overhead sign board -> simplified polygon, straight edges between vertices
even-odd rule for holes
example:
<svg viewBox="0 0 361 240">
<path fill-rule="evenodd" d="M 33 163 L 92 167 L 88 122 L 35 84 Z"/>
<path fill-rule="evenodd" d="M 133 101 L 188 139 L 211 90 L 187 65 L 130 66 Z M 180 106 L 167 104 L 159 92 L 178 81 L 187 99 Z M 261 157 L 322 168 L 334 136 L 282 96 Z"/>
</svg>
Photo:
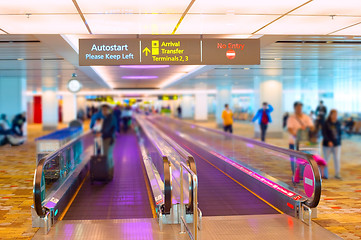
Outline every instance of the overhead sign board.
<svg viewBox="0 0 361 240">
<path fill-rule="evenodd" d="M 178 38 L 123 39 L 79 39 L 79 66 L 97 66 L 132 65 L 150 64 L 159 65 L 249 65 L 260 64 L 260 43 L 259 39 L 196 39 Z"/>
<path fill-rule="evenodd" d="M 141 60 L 142 64 L 157 64 L 180 65 L 196 65 L 200 64 L 201 60 L 201 42 L 197 39 L 146 39 L 141 41 L 141 46 L 142 50 L 141 55 Z"/>
</svg>

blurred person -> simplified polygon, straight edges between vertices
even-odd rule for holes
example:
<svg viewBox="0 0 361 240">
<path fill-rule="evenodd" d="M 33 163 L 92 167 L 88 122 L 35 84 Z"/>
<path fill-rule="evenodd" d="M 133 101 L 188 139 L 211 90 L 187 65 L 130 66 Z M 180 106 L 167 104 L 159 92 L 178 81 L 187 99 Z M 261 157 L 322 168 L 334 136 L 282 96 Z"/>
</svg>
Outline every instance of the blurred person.
<svg viewBox="0 0 361 240">
<path fill-rule="evenodd" d="M 283 129 L 286 128 L 287 124 L 288 116 L 289 118 L 289 113 L 287 112 L 285 112 L 283 116 Z"/>
<path fill-rule="evenodd" d="M 177 108 L 178 118 L 182 118 L 182 109 L 180 104 Z"/>
<path fill-rule="evenodd" d="M 328 117 L 324 124 L 322 129 L 323 141 L 323 152 L 326 162 L 328 162 L 332 153 L 333 156 L 335 172 L 335 179 L 341 179 L 340 172 L 340 168 L 341 162 L 340 158 L 341 154 L 341 124 L 338 120 L 338 115 L 337 110 L 333 109 L 330 112 Z M 326 165 L 324 172 L 324 178 L 328 179 L 328 169 Z"/>
<path fill-rule="evenodd" d="M 8 121 L 7 116 L 6 114 L 1 114 L 0 117 L 0 133 L 4 135 L 13 134 L 10 122 Z"/>
<path fill-rule="evenodd" d="M 116 105 L 113 111 L 114 117 L 115 115 L 116 123 L 116 129 L 119 134 L 120 132 L 121 116 L 122 112 L 120 106 L 118 105 Z"/>
<path fill-rule="evenodd" d="M 102 130 L 103 120 L 103 119 L 99 117 L 100 118 L 96 119 L 95 123 L 92 129 L 93 133 L 95 134 L 95 138 L 94 139 L 96 152 L 99 156 L 101 154 L 103 146 L 101 130 Z"/>
<path fill-rule="evenodd" d="M 102 124 L 101 133 L 102 140 L 103 144 L 103 152 L 105 156 L 107 156 L 109 167 L 110 165 L 111 173 L 111 180 L 113 177 L 114 165 L 113 156 L 113 152 L 115 140 L 116 126 L 116 120 L 114 116 L 111 111 L 111 107 L 105 104 L 101 106 L 101 110 L 102 116 L 104 116 Z"/>
<path fill-rule="evenodd" d="M 349 119 L 345 121 L 345 129 L 346 133 L 350 136 L 352 134 L 355 123 L 355 120 L 354 122 L 353 117 L 350 117 Z"/>
<path fill-rule="evenodd" d="M 93 128 L 95 124 L 97 119 L 102 118 L 100 119 L 104 119 L 104 117 L 102 113 L 101 109 L 96 112 L 94 113 L 93 114 L 91 118 L 90 125 L 90 129 L 92 129 Z"/>
<path fill-rule="evenodd" d="M 225 104 L 225 108 L 222 113 L 222 117 L 223 121 L 224 131 L 227 132 L 233 133 L 233 126 L 232 128 L 233 120 L 233 114 L 231 110 L 229 109 L 229 105 L 227 104 Z"/>
<path fill-rule="evenodd" d="M 77 119 L 83 121 L 85 120 L 85 111 L 81 108 L 80 108 L 77 113 Z"/>
<path fill-rule="evenodd" d="M 24 124 L 26 121 L 26 112 L 24 112 L 20 114 L 17 114 L 14 118 L 12 122 L 12 132 L 18 136 L 23 136 L 23 128 Z"/>
<path fill-rule="evenodd" d="M 315 123 L 316 117 L 315 112 L 312 110 L 311 109 L 309 116 L 314 123 Z"/>
<path fill-rule="evenodd" d="M 129 128 L 131 125 L 132 114 L 132 110 L 130 106 L 126 106 L 124 110 L 123 109 L 122 114 L 123 128 L 124 132 L 127 132 Z"/>
<path fill-rule="evenodd" d="M 327 110 L 326 106 L 325 106 L 323 101 L 321 100 L 318 106 L 317 107 L 315 112 L 316 116 L 316 129 L 319 130 L 321 129 L 325 121 L 326 116 L 327 114 Z"/>
<path fill-rule="evenodd" d="M 287 121 L 287 129 L 289 133 L 289 148 L 293 150 L 297 150 L 299 149 L 297 137 L 298 137 L 299 131 L 303 131 L 312 130 L 314 129 L 314 125 L 311 119 L 308 115 L 303 113 L 303 105 L 301 102 L 297 101 L 294 104 L 294 114 L 290 115 Z M 293 157 L 291 157 L 291 165 L 292 173 L 294 173 L 296 168 L 296 159 Z"/>
<path fill-rule="evenodd" d="M 255 122 L 257 119 L 260 126 L 261 134 L 261 141 L 265 141 L 266 132 L 267 130 L 268 124 L 272 122 L 271 113 L 274 110 L 272 106 L 266 102 L 263 102 L 262 107 L 262 108 L 258 110 L 256 114 L 252 120 L 252 122 Z"/>
</svg>

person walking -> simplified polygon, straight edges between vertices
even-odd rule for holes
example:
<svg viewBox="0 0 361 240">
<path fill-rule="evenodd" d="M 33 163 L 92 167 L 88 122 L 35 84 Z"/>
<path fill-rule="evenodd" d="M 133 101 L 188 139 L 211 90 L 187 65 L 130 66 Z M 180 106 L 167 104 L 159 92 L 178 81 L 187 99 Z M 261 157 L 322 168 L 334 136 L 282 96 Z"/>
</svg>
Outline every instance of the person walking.
<svg viewBox="0 0 361 240">
<path fill-rule="evenodd" d="M 287 121 L 287 129 L 289 133 L 289 148 L 293 150 L 299 150 L 298 141 L 300 139 L 296 139 L 299 137 L 300 131 L 304 131 L 311 130 L 311 132 L 314 128 L 314 125 L 311 118 L 306 114 L 303 113 L 303 105 L 302 103 L 298 101 L 294 103 L 294 114 L 290 115 Z M 298 166 L 297 165 L 297 159 L 291 155 L 290 160 L 291 164 L 291 168 L 293 175 L 293 182 L 298 182 L 296 181 L 295 180 L 295 175 L 296 169 L 300 167 Z"/>
<path fill-rule="evenodd" d="M 233 114 L 231 110 L 229 109 L 229 105 L 227 104 L 225 104 L 225 108 L 222 113 L 222 117 L 223 121 L 224 131 L 227 132 L 233 133 L 233 126 L 232 128 L 233 120 Z"/>
<path fill-rule="evenodd" d="M 182 119 L 182 109 L 180 104 L 177 108 L 177 112 L 179 120 L 181 117 Z"/>
<path fill-rule="evenodd" d="M 326 106 L 325 106 L 323 101 L 321 100 L 318 106 L 317 107 L 315 112 L 316 116 L 316 129 L 319 130 L 322 128 L 325 121 L 326 116 L 327 112 L 327 110 Z"/>
<path fill-rule="evenodd" d="M 105 104 L 101 106 L 101 110 L 103 118 L 101 130 L 101 135 L 103 143 L 103 152 L 104 154 L 107 158 L 107 163 L 109 167 L 110 171 L 110 179 L 113 179 L 114 168 L 113 151 L 115 143 L 116 123 L 116 119 L 114 115 L 111 111 L 111 106 Z M 99 118 L 95 121 L 97 121 L 101 118 Z"/>
<path fill-rule="evenodd" d="M 132 117 L 132 108 L 130 106 L 126 106 L 124 110 L 122 112 L 123 129 L 124 132 L 127 132 L 131 125 Z"/>
<path fill-rule="evenodd" d="M 122 112 L 120 106 L 118 105 L 116 105 L 113 110 L 113 113 L 116 120 L 116 130 L 119 134 L 120 132 L 121 116 Z"/>
<path fill-rule="evenodd" d="M 261 141 L 265 141 L 266 132 L 267 130 L 268 124 L 272 122 L 272 119 L 270 113 L 274 110 L 272 106 L 266 102 L 265 101 L 262 105 L 262 108 L 258 110 L 252 121 L 253 122 L 255 122 L 257 119 L 260 126 L 261 134 Z"/>
<path fill-rule="evenodd" d="M 341 124 L 338 120 L 338 115 L 337 110 L 333 109 L 330 112 L 328 117 L 324 124 L 322 129 L 323 141 L 323 152 L 326 162 L 328 162 L 332 153 L 333 156 L 335 172 L 335 179 L 341 179 L 340 172 L 340 168 L 341 162 L 340 158 L 341 154 Z M 328 167 L 326 166 L 324 170 L 324 178 L 328 179 Z"/>
</svg>

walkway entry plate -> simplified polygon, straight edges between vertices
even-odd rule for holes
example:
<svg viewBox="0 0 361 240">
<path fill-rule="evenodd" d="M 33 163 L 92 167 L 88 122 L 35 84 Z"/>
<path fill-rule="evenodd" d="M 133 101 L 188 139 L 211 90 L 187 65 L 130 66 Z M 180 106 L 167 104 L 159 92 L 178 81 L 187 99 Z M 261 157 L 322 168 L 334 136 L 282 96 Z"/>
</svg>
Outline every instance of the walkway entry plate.
<svg viewBox="0 0 361 240">
<path fill-rule="evenodd" d="M 149 38 L 131 38 L 119 39 L 115 38 L 105 39 L 79 39 L 79 66 L 105 66 L 128 65 L 223 65 L 253 65 L 260 64 L 260 39 L 218 39 L 214 38 L 204 39 L 196 38 L 166 37 L 153 37 Z"/>
</svg>

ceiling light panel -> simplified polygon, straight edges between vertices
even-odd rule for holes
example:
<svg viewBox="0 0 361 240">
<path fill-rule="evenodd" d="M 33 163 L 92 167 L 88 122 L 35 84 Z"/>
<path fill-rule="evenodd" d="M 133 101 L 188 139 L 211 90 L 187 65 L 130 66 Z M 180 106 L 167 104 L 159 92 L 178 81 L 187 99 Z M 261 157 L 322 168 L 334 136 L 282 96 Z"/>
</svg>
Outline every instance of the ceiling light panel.
<svg viewBox="0 0 361 240">
<path fill-rule="evenodd" d="M 300 35 L 304 34 L 311 35 L 316 35 L 327 34 L 334 31 L 350 25 L 361 21 L 361 18 L 353 17 L 336 17 L 332 18 L 328 16 L 313 17 L 305 16 L 286 16 L 270 25 L 258 32 L 260 34 L 289 34 Z"/>
<path fill-rule="evenodd" d="M 290 1 L 280 0 L 255 0 L 251 1 L 229 0 L 224 0 L 220 1 L 212 0 L 197 0 L 192 7 L 189 12 L 192 13 L 212 13 L 235 14 L 283 14 L 299 6 L 308 1 L 304 0 L 294 0 Z"/>
<path fill-rule="evenodd" d="M 76 33 L 80 34 L 82 33 L 86 34 L 87 30 L 78 13 L 73 15 L 35 15 L 28 17 L 24 15 L 0 15 L 0 28 L 2 28 L 11 34 L 59 34 Z"/>
<path fill-rule="evenodd" d="M 180 25 L 177 31 L 177 34 L 249 34 L 255 31 L 269 22 L 275 19 L 277 16 L 270 15 L 266 16 L 248 15 L 247 16 L 241 15 L 190 15 L 188 14 Z"/>
<path fill-rule="evenodd" d="M 135 14 L 85 14 L 85 17 L 91 29 L 94 34 L 170 34 L 181 16 L 181 14 L 148 14 L 150 15 Z"/>
<path fill-rule="evenodd" d="M 293 14 L 312 15 L 350 15 L 361 16 L 360 7 L 361 9 L 361 1 L 359 0 L 315 0 L 293 12 L 291 13 Z"/>
<path fill-rule="evenodd" d="M 14 1 L 1 1 L 0 14 L 20 14 L 43 13 L 78 13 L 72 1 L 68 1 L 60 0 L 62 1 L 52 0 L 38 0 L 34 1 L 26 0 L 18 0 Z"/>
<path fill-rule="evenodd" d="M 129 1 L 109 0 L 105 1 L 93 0 L 77 0 L 78 3 L 84 14 L 85 13 L 121 13 L 125 14 L 140 13 L 183 13 L 186 8 L 190 2 L 190 0 L 176 0 L 171 1 L 167 0 L 135 0 Z"/>
</svg>

